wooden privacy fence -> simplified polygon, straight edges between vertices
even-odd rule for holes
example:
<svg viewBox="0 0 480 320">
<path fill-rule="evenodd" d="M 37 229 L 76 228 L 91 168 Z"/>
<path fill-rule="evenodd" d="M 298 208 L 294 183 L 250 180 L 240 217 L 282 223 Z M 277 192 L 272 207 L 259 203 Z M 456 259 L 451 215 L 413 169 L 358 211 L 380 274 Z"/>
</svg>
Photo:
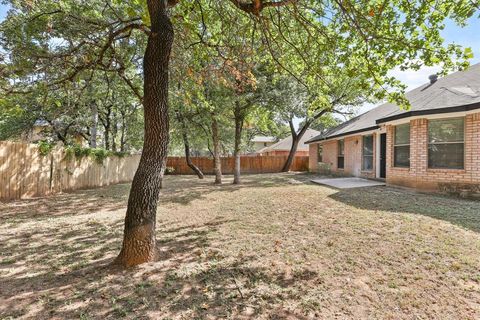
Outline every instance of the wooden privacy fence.
<svg viewBox="0 0 480 320">
<path fill-rule="evenodd" d="M 68 156 L 64 149 L 57 147 L 45 156 L 40 154 L 38 145 L 24 143 L 0 141 L 0 200 L 11 200 L 32 197 L 43 196 L 59 192 L 93 188 L 119 183 L 132 181 L 140 159 L 140 155 L 134 155 L 122 157 L 112 156 L 106 158 L 100 163 L 88 156 L 77 158 L 73 156 Z M 280 172 L 287 158 L 286 156 L 241 156 L 241 173 L 271 173 Z M 193 172 L 187 165 L 184 157 L 168 157 L 167 166 L 175 169 L 174 174 L 193 174 Z M 193 157 L 192 161 L 206 174 L 213 174 L 213 159 L 206 157 Z M 290 169 L 294 171 L 308 171 L 308 156 L 296 156 Z M 226 174 L 232 174 L 234 166 L 234 157 L 226 157 L 221 159 L 222 163 L 222 172 Z"/>
<path fill-rule="evenodd" d="M 75 158 L 66 156 L 66 152 L 61 148 L 54 148 L 48 155 L 42 156 L 39 152 L 38 145 L 23 143 L 0 141 L 0 199 L 9 200 L 47 195 L 63 191 L 68 191 L 91 188 L 131 181 L 138 165 L 140 156 L 136 155 L 121 157 L 112 156 L 105 159 L 100 163 L 90 157 Z"/>
<path fill-rule="evenodd" d="M 273 173 L 280 172 L 287 159 L 287 156 L 241 156 L 241 173 Z M 174 174 L 195 174 L 188 166 L 184 157 L 169 157 L 167 163 L 167 167 L 171 167 L 175 169 Z M 208 157 L 192 157 L 192 162 L 196 165 L 206 174 L 214 174 L 214 166 L 213 159 Z M 290 169 L 292 171 L 308 171 L 308 156 L 296 156 Z M 222 174 L 232 174 L 234 167 L 234 157 L 221 157 Z"/>
</svg>

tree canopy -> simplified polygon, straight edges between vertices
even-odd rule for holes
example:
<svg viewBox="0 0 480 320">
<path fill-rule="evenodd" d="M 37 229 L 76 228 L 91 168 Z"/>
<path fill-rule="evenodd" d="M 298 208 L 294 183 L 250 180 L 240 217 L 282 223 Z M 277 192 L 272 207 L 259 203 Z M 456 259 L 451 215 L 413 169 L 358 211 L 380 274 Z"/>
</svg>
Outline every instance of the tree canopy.
<svg viewBox="0 0 480 320">
<path fill-rule="evenodd" d="M 246 64 L 267 62 L 278 72 L 287 73 L 312 91 L 325 92 L 331 85 L 331 76 L 340 71 L 348 75 L 364 78 L 364 89 L 381 96 L 387 94 L 393 99 L 401 99 L 402 85 L 387 73 L 395 67 L 416 69 L 426 65 L 442 64 L 447 71 L 455 67 L 464 67 L 472 54 L 471 49 L 444 43 L 439 31 L 445 27 L 445 19 L 451 19 L 462 25 L 475 13 L 476 3 L 471 1 L 354 1 L 248 1 L 240 0 L 220 1 L 196 0 L 192 1 L 170 1 L 170 15 L 177 36 L 172 57 L 172 69 L 181 70 L 179 75 L 184 76 L 188 73 L 198 76 L 211 59 L 218 59 L 225 64 L 242 62 Z M 1 42 L 3 50 L 2 76 L 11 80 L 2 86 L 6 92 L 20 92 L 40 83 L 54 90 L 65 81 L 78 81 L 87 74 L 101 71 L 114 73 L 128 84 L 136 96 L 141 100 L 141 65 L 147 36 L 151 31 L 146 0 L 108 1 L 43 0 L 34 2 L 26 1 L 10 1 L 11 9 L 1 28 Z"/>
</svg>

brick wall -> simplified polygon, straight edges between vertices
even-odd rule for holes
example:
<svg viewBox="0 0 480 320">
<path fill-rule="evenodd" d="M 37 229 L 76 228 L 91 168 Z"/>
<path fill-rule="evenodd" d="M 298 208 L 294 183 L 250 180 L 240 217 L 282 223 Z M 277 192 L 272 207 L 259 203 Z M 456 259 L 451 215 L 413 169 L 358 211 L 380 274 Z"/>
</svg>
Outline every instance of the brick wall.
<svg viewBox="0 0 480 320">
<path fill-rule="evenodd" d="M 387 135 L 387 147 L 386 180 L 388 184 L 404 186 L 429 191 L 439 191 L 462 194 L 467 193 L 480 195 L 480 113 L 476 113 L 465 116 L 465 164 L 464 169 L 428 169 L 428 119 L 415 119 L 410 121 L 410 168 L 397 168 L 393 166 L 393 144 L 394 126 L 388 125 L 386 129 Z M 374 134 L 374 166 L 371 172 L 362 171 L 362 134 L 345 138 L 345 166 L 343 170 L 337 168 L 338 142 L 334 140 L 322 142 L 323 148 L 323 162 L 329 166 L 332 173 L 342 175 L 358 176 L 372 178 L 376 177 L 376 155 L 377 140 L 381 134 Z M 318 167 L 317 152 L 317 144 L 311 144 L 309 165 L 310 171 L 317 171 Z"/>
<path fill-rule="evenodd" d="M 337 170 L 337 156 L 338 152 L 337 145 L 337 141 L 328 141 L 322 143 L 323 148 L 322 153 L 322 162 L 328 164 L 330 167 L 331 171 L 336 172 Z"/>
<path fill-rule="evenodd" d="M 417 119 L 410 121 L 410 168 L 395 168 L 393 165 L 393 144 L 394 126 L 387 126 L 387 183 L 397 185 L 432 191 L 461 191 L 469 188 L 476 189 L 480 183 L 480 113 L 465 116 L 465 165 L 464 169 L 428 169 L 428 119 Z"/>
<path fill-rule="evenodd" d="M 344 164 L 344 169 L 338 169 L 337 165 L 338 147 L 338 141 L 334 140 L 322 142 L 323 148 L 323 162 L 329 166 L 331 172 L 339 175 L 356 176 L 367 177 L 371 178 L 375 177 L 376 167 L 375 155 L 376 153 L 376 140 L 378 135 L 374 134 L 374 140 L 373 144 L 374 148 L 374 152 L 373 169 L 370 171 L 362 171 L 362 144 L 363 142 L 362 135 L 351 136 L 344 139 L 344 149 L 345 153 Z M 309 166 L 311 171 L 316 171 L 318 167 L 317 149 L 319 145 L 315 144 L 310 144 Z"/>
<path fill-rule="evenodd" d="M 317 171 L 318 157 L 318 144 L 310 144 L 309 147 L 309 171 L 311 172 L 315 172 Z"/>
</svg>

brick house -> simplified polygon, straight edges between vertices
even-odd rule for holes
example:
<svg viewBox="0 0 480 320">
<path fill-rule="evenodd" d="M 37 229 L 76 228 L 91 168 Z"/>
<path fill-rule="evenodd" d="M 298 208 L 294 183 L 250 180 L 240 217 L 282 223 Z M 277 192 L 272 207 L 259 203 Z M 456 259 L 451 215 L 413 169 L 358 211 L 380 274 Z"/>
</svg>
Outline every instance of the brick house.
<svg viewBox="0 0 480 320">
<path fill-rule="evenodd" d="M 480 64 L 475 64 L 465 71 L 454 73 L 439 79 L 435 76 L 430 76 L 430 82 L 405 94 L 410 101 L 411 109 L 403 110 L 391 103 L 385 103 L 330 130 L 309 140 L 309 166 L 311 171 L 328 171 L 336 174 L 372 178 L 385 179 L 387 184 L 396 185 L 431 191 L 463 192 L 480 191 Z"/>
</svg>

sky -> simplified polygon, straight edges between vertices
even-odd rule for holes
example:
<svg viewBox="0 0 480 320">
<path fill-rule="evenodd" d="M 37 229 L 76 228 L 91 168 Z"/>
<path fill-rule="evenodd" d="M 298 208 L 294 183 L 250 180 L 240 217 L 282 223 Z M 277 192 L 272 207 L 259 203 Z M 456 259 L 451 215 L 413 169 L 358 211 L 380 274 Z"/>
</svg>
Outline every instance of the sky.
<svg viewBox="0 0 480 320">
<path fill-rule="evenodd" d="M 463 28 L 459 27 L 452 21 L 447 22 L 445 29 L 441 31 L 441 34 L 444 38 L 446 43 L 453 43 L 458 44 L 464 47 L 471 47 L 474 53 L 474 57 L 471 61 L 471 64 L 480 62 L 480 18 L 477 16 L 471 18 L 467 26 Z M 415 88 L 427 82 L 428 82 L 428 76 L 439 71 L 441 67 L 426 67 L 416 71 L 409 70 L 405 71 L 393 70 L 391 74 L 407 85 L 407 91 Z M 6 5 L 0 4 L 0 21 L 3 21 L 6 15 L 8 9 Z M 368 104 L 358 109 L 360 113 L 367 111 L 376 105 Z"/>
</svg>

